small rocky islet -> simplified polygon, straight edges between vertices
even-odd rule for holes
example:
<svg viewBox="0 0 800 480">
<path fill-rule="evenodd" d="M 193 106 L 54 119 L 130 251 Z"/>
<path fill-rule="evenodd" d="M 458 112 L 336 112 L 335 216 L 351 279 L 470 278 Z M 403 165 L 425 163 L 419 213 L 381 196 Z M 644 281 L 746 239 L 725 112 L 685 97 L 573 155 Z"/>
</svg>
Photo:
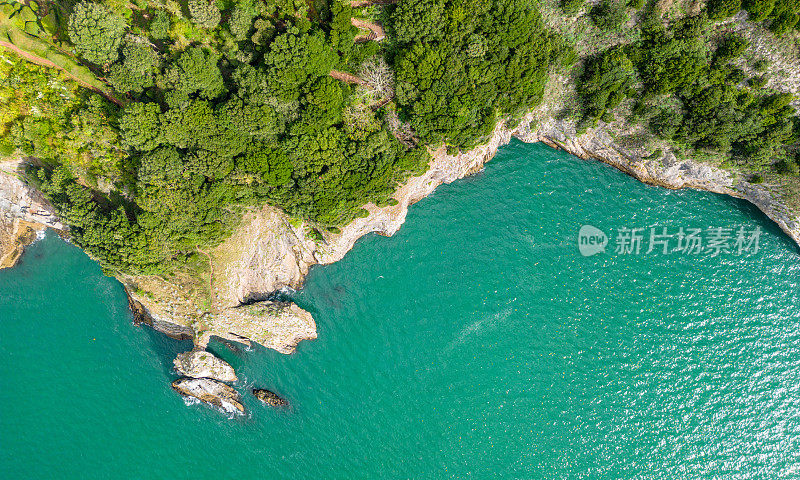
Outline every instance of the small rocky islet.
<svg viewBox="0 0 800 480">
<path fill-rule="evenodd" d="M 237 391 L 231 386 L 219 381 L 208 378 L 198 378 L 182 377 L 172 382 L 172 388 L 185 397 L 191 397 L 221 409 L 229 413 L 245 413 L 245 408 L 241 401 L 241 397 Z"/>
<path fill-rule="evenodd" d="M 270 406 L 275 407 L 286 407 L 290 404 L 284 399 L 275 393 L 269 390 L 265 389 L 252 389 L 253 395 L 263 403 Z"/>
<path fill-rule="evenodd" d="M 232 366 L 223 360 L 204 350 L 193 350 L 188 352 L 180 353 L 173 362 L 176 371 L 183 376 L 194 378 L 208 378 L 223 382 L 231 383 L 236 381 L 237 377 Z"/>
<path fill-rule="evenodd" d="M 171 387 L 184 397 L 193 398 L 201 402 L 218 408 L 228 413 L 244 413 L 245 409 L 240 395 L 234 387 L 227 384 L 237 382 L 237 377 L 231 365 L 208 351 L 199 349 L 178 354 L 173 362 L 176 372 L 183 376 L 172 382 Z M 269 390 L 253 388 L 251 393 L 264 404 L 274 407 L 285 407 L 290 404 L 277 394 Z"/>
</svg>

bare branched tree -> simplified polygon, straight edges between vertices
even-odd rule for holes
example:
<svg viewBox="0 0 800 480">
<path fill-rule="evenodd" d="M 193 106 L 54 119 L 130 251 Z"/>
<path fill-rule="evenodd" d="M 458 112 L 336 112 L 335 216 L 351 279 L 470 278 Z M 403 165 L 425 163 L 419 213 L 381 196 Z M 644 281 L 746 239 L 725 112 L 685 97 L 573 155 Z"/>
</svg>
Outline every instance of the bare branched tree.
<svg viewBox="0 0 800 480">
<path fill-rule="evenodd" d="M 359 74 L 360 78 L 364 80 L 365 85 L 375 102 L 388 98 L 393 98 L 394 92 L 395 81 L 393 72 L 384 59 L 379 57 L 371 59 L 362 64 Z"/>
<path fill-rule="evenodd" d="M 413 147 L 419 142 L 413 129 L 410 124 L 401 120 L 394 108 L 387 109 L 385 118 L 387 123 L 387 127 L 398 140 L 404 145 L 408 147 Z"/>
</svg>

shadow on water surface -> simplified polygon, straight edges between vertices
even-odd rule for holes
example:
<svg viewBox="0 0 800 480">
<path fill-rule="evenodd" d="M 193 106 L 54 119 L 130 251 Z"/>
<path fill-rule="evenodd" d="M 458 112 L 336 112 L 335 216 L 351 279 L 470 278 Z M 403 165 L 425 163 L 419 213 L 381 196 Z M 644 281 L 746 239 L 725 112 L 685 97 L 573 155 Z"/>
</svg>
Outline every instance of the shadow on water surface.
<svg viewBox="0 0 800 480">
<path fill-rule="evenodd" d="M 128 317 L 130 328 L 139 328 L 143 330 L 150 343 L 150 348 L 161 364 L 164 372 L 167 376 L 172 377 L 176 375 L 173 369 L 173 362 L 178 354 L 193 349 L 193 342 L 190 340 L 177 340 L 172 338 L 157 331 L 146 325 L 135 325 L 130 311 Z"/>
<path fill-rule="evenodd" d="M 727 195 L 711 194 L 720 198 L 720 202 L 739 212 L 750 219 L 751 225 L 745 225 L 745 228 L 755 228 L 755 226 L 760 226 L 763 232 L 779 239 L 779 241 L 796 255 L 800 255 L 800 247 L 771 219 L 757 207 L 753 204 L 746 200 L 737 198 Z M 717 226 L 726 226 L 724 225 L 714 225 Z"/>
</svg>

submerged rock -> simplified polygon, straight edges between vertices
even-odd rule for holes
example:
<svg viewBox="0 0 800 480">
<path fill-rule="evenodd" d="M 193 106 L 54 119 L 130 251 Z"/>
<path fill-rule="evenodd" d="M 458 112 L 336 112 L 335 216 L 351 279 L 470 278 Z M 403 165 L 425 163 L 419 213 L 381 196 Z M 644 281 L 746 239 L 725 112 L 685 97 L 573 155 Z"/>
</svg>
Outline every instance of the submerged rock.
<svg viewBox="0 0 800 480">
<path fill-rule="evenodd" d="M 240 354 L 241 353 L 241 349 L 233 343 L 226 341 L 221 342 L 232 352 L 236 354 Z"/>
<path fill-rule="evenodd" d="M 276 394 L 275 393 L 265 389 L 253 389 L 252 394 L 262 402 L 270 406 L 277 407 L 287 406 L 289 405 L 287 401 Z"/>
<path fill-rule="evenodd" d="M 245 409 L 241 402 L 241 398 L 237 391 L 232 387 L 224 383 L 208 378 L 193 378 L 183 377 L 172 382 L 172 388 L 185 397 L 193 397 L 203 402 L 220 408 L 230 413 L 244 413 Z"/>
<path fill-rule="evenodd" d="M 238 379 L 232 366 L 223 360 L 204 350 L 194 350 L 188 352 L 180 353 L 174 361 L 175 368 L 179 374 L 189 377 L 198 378 L 208 378 L 224 382 L 234 382 Z"/>
</svg>

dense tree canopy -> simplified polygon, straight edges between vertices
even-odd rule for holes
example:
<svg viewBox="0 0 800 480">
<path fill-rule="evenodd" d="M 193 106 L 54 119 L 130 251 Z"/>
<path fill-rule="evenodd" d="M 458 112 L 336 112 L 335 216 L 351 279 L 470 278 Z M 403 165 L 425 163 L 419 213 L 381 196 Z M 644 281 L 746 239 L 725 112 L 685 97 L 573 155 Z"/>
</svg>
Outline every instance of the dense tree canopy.
<svg viewBox="0 0 800 480">
<path fill-rule="evenodd" d="M 500 120 L 514 121 L 541 103 L 551 67 L 568 75 L 580 45 L 547 30 L 536 0 L 402 0 L 355 8 L 347 0 L 191 0 L 187 2 L 86 0 L 57 3 L 44 18 L 15 6 L 3 9 L 18 16 L 16 40 L 62 63 L 73 76 L 25 64 L 12 55 L 0 62 L 0 150 L 5 156 L 16 151 L 40 159 L 30 171 L 71 228 L 76 241 L 112 272 L 163 273 L 189 262 L 198 250 L 223 241 L 246 209 L 270 203 L 329 232 L 366 213 L 365 204 L 387 205 L 400 182 L 427 169 L 429 147 L 446 146 L 452 153 L 484 142 Z M 754 168 L 796 165 L 785 161 L 800 131 L 790 96 L 762 89 L 767 76 L 749 78 L 740 58 L 750 46 L 744 38 L 729 32 L 718 34 L 709 20 L 729 17 L 741 8 L 778 34 L 789 32 L 797 24 L 797 1 L 713 0 L 701 14 L 666 21 L 651 2 L 604 0 L 584 9 L 584 0 L 559 1 L 566 16 L 586 12 L 590 27 L 574 35 L 603 35 L 603 42 L 585 42 L 575 75 L 583 128 L 612 120 L 624 104 L 656 135 L 681 147 L 713 152 Z M 354 23 L 387 33 L 384 40 L 376 43 L 373 30 L 355 28 Z M 80 88 L 66 78 L 82 79 L 96 91 Z M 38 47 L 55 41 L 49 53 Z"/>
<path fill-rule="evenodd" d="M 637 98 L 637 111 L 643 110 L 646 103 L 656 98 L 658 106 L 650 117 L 649 127 L 656 135 L 682 145 L 740 159 L 752 168 L 763 168 L 774 164 L 785 152 L 785 148 L 796 142 L 796 113 L 790 105 L 791 94 L 759 94 L 741 86 L 747 74 L 730 63 L 742 55 L 749 45 L 748 41 L 732 32 L 722 35 L 712 56 L 706 49 L 707 27 L 703 14 L 679 20 L 666 28 L 659 19 L 650 19 L 643 27 L 640 41 L 626 46 L 612 47 L 587 60 L 578 88 L 582 101 L 585 120 L 593 125 L 598 119 L 613 120 L 610 110 L 627 98 Z M 634 89 L 637 79 L 641 81 L 641 92 Z"/>
<path fill-rule="evenodd" d="M 552 42 L 542 23 L 534 2 L 526 0 L 481 0 L 459 1 L 431 0 L 405 0 L 396 8 L 392 20 L 399 44 L 395 59 L 397 79 L 397 100 L 401 109 L 423 141 L 434 144 L 444 142 L 459 147 L 473 146 L 490 133 L 499 117 L 528 109 L 541 101 L 551 57 Z"/>
</svg>

